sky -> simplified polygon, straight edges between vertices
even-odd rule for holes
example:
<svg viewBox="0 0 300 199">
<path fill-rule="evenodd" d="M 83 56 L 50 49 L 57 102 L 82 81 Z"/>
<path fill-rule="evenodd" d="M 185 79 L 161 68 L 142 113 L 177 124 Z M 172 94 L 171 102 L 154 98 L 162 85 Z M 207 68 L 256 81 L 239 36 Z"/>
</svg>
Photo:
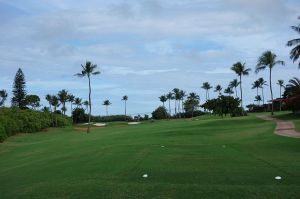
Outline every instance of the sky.
<svg viewBox="0 0 300 199">
<path fill-rule="evenodd" d="M 109 108 L 109 114 L 124 114 L 124 105 L 121 99 L 123 95 L 128 95 L 128 113 L 133 115 L 140 114 L 149 114 L 161 104 L 158 97 L 169 92 L 174 88 L 179 88 L 188 92 L 195 92 L 200 95 L 201 103 L 205 98 L 205 92 L 201 87 L 202 83 L 207 81 L 214 86 L 220 84 L 225 88 L 236 76 L 229 68 L 238 61 L 245 63 L 252 71 L 248 77 L 243 77 L 244 104 L 252 103 L 257 92 L 250 87 L 254 80 L 263 77 L 269 82 L 267 70 L 256 75 L 254 71 L 258 57 L 266 50 L 271 50 L 276 53 L 279 59 L 286 62 L 286 66 L 276 66 L 273 72 L 273 81 L 274 95 L 279 98 L 279 89 L 275 82 L 280 78 L 286 82 L 293 77 L 299 75 L 298 63 L 293 63 L 289 58 L 290 47 L 286 47 L 286 41 L 299 37 L 289 26 L 300 24 L 299 16 L 300 0 L 180 0 L 116 0 L 109 1 L 89 0 L 85 1 L 69 0 L 0 0 L 0 89 L 6 89 L 10 96 L 5 105 L 10 105 L 11 94 L 14 76 L 19 67 L 23 70 L 27 83 L 26 87 L 28 94 L 35 94 L 41 96 L 41 104 L 47 106 L 44 96 L 48 94 L 55 94 L 62 89 L 66 89 L 77 97 L 88 99 L 88 84 L 87 79 L 78 78 L 73 75 L 81 71 L 81 65 L 88 60 L 97 65 L 101 74 L 92 78 L 92 102 L 94 115 L 105 115 L 105 108 L 102 104 L 104 100 L 108 99 L 113 103 Z M 270 99 L 269 89 L 265 88 L 265 98 Z M 211 97 L 218 96 L 211 89 Z"/>
</svg>

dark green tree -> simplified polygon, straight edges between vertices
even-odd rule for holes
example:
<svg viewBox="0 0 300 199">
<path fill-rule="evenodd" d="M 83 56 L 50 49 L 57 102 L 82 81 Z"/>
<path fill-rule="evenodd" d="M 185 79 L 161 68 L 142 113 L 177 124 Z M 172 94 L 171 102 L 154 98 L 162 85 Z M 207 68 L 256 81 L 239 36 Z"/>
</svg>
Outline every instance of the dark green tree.
<svg viewBox="0 0 300 199">
<path fill-rule="evenodd" d="M 201 88 L 204 88 L 202 89 L 206 90 L 206 101 L 209 100 L 209 90 L 213 87 L 208 83 L 210 82 L 204 82 Z"/>
<path fill-rule="evenodd" d="M 267 86 L 267 81 L 263 80 L 265 79 L 261 77 L 261 78 L 258 79 L 259 84 L 260 84 L 259 88 L 261 88 L 262 94 L 262 99 L 264 105 L 265 103 L 265 102 L 264 98 L 265 100 L 264 95 L 264 86 Z"/>
<path fill-rule="evenodd" d="M 293 39 L 287 42 L 287 46 L 291 47 L 292 46 L 296 46 L 291 50 L 290 54 L 290 57 L 293 61 L 294 62 L 298 60 L 300 56 L 300 38 L 295 38 L 297 39 Z M 300 25 L 296 26 L 291 26 L 291 28 L 299 34 L 300 34 Z M 300 70 L 300 61 L 298 66 L 299 68 Z M 300 19 L 300 16 L 297 18 Z"/>
<path fill-rule="evenodd" d="M 279 85 L 280 89 L 280 94 L 279 98 L 282 98 L 282 88 L 286 87 L 284 85 L 284 80 L 278 80 L 277 85 Z M 282 103 L 280 100 L 280 112 L 282 108 Z"/>
<path fill-rule="evenodd" d="M 240 62 L 238 62 L 234 64 L 231 68 L 231 70 L 235 72 L 238 76 L 240 80 L 239 83 L 240 87 L 241 103 L 241 108 L 243 108 L 243 100 L 242 83 L 242 76 L 248 76 L 250 71 L 252 70 L 250 68 L 246 68 L 246 64 L 245 63 L 243 64 Z"/>
<path fill-rule="evenodd" d="M 237 79 L 235 79 L 231 81 L 229 85 L 229 86 L 231 89 L 235 88 L 236 99 L 237 97 L 238 99 L 237 90 L 238 85 L 239 87 L 240 81 L 239 83 Z"/>
<path fill-rule="evenodd" d="M 192 117 L 193 117 L 194 113 L 194 112 L 199 106 L 200 101 L 199 103 L 200 98 L 197 94 L 193 92 L 189 94 L 186 101 L 184 103 L 184 108 L 186 112 L 190 112 Z"/>
<path fill-rule="evenodd" d="M 25 87 L 26 89 L 26 84 L 25 77 L 23 71 L 19 68 L 15 76 L 13 87 L 13 91 L 12 106 L 16 106 L 20 108 L 25 108 L 26 106 L 25 98 L 26 96 L 26 92 Z"/>
<path fill-rule="evenodd" d="M 167 111 L 165 107 L 161 106 L 159 107 L 154 111 L 152 113 L 152 118 L 155 119 L 159 120 L 162 119 L 167 119 L 169 117 Z"/>
<path fill-rule="evenodd" d="M 165 107 L 165 102 L 167 101 L 167 97 L 164 95 L 163 95 L 159 97 L 160 101 L 163 103 L 163 107 Z"/>
<path fill-rule="evenodd" d="M 217 85 L 215 88 L 214 92 L 218 92 L 219 96 L 221 95 L 222 87 L 221 85 Z"/>
<path fill-rule="evenodd" d="M 29 106 L 33 109 L 35 109 L 39 107 L 40 107 L 40 100 L 39 96 L 35 95 L 27 95 L 25 98 L 25 102 L 27 106 Z"/>
<path fill-rule="evenodd" d="M 8 95 L 7 94 L 6 90 L 0 90 L 0 107 L 3 106 L 6 100 Z"/>
<path fill-rule="evenodd" d="M 108 100 L 105 100 L 102 105 L 104 105 L 106 108 L 106 116 L 108 116 L 108 105 L 109 107 L 112 103 Z"/>
<path fill-rule="evenodd" d="M 67 100 L 68 102 L 68 95 L 69 95 L 67 90 L 63 89 L 64 90 L 59 91 L 57 97 L 58 95 L 58 99 L 61 103 L 62 105 L 62 109 L 64 116 L 65 114 L 65 112 L 67 111 L 66 104 Z"/>
</svg>

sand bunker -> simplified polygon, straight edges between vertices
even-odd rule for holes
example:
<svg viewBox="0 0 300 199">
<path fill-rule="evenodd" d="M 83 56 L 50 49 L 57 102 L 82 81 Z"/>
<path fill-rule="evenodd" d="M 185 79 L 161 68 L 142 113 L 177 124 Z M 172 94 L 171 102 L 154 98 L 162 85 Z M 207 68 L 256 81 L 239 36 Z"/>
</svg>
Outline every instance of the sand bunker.
<svg viewBox="0 0 300 199">
<path fill-rule="evenodd" d="M 128 125 L 136 125 L 142 123 L 140 122 L 129 122 Z"/>
<path fill-rule="evenodd" d="M 106 126 L 106 124 L 104 123 L 96 123 L 92 125 L 94 126 L 101 127 Z"/>
</svg>

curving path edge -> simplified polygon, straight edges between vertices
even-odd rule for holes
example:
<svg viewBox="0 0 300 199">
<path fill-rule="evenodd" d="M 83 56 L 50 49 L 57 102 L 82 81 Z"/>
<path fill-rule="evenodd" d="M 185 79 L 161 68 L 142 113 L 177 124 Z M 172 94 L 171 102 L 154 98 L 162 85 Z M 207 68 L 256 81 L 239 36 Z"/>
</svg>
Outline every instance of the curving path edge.
<svg viewBox="0 0 300 199">
<path fill-rule="evenodd" d="M 255 116 L 263 120 L 272 121 L 276 123 L 276 128 L 274 132 L 276 134 L 282 136 L 296 138 L 300 138 L 300 132 L 297 132 L 295 129 L 294 123 L 291 121 L 280 120 L 272 117 L 271 116 L 263 115 L 258 115 L 260 116 Z"/>
</svg>

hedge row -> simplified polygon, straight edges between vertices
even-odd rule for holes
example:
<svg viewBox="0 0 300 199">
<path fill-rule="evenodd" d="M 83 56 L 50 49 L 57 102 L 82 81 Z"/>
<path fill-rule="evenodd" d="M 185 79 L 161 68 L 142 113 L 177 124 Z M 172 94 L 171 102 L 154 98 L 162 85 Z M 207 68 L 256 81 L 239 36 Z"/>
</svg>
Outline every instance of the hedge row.
<svg viewBox="0 0 300 199">
<path fill-rule="evenodd" d="M 40 131 L 49 127 L 55 126 L 60 127 L 66 126 L 71 124 L 71 120 L 66 117 L 59 115 L 51 115 L 51 113 L 35 111 L 31 110 L 21 110 L 17 108 L 0 108 L 0 142 L 3 142 L 7 137 L 12 136 L 18 133 L 32 133 Z"/>
<path fill-rule="evenodd" d="M 123 115 L 113 115 L 109 116 L 94 116 L 90 119 L 94 122 L 107 122 L 122 121 L 132 121 L 133 119 L 132 117 Z"/>
</svg>

